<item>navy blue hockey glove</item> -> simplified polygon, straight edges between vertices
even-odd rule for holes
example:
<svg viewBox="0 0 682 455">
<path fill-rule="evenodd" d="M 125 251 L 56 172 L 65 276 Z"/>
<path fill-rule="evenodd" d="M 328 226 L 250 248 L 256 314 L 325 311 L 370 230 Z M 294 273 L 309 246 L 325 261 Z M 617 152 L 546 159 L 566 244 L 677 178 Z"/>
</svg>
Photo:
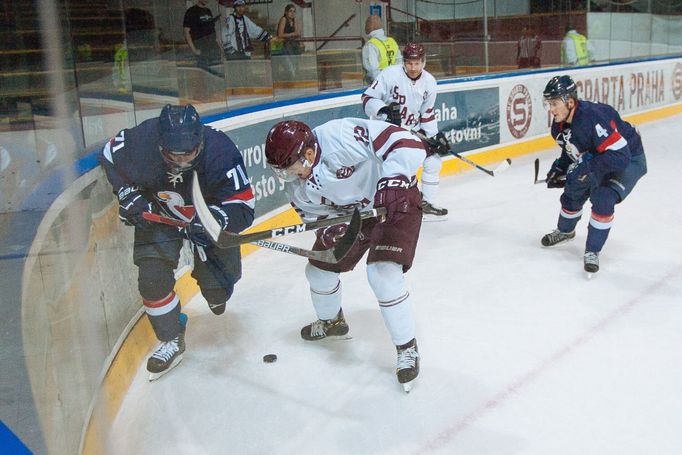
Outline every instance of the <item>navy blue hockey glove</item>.
<svg viewBox="0 0 682 455">
<path fill-rule="evenodd" d="M 576 185 L 586 185 L 592 188 L 598 186 L 598 182 L 587 161 L 581 161 L 583 160 L 570 164 L 567 173 L 566 180 L 567 184 Z"/>
<path fill-rule="evenodd" d="M 210 236 L 196 214 L 185 229 L 185 233 L 188 239 L 197 246 L 207 247 L 213 244 Z M 222 231 L 227 227 L 229 220 L 227 213 L 221 208 L 214 205 L 207 206 L 212 214 L 220 225 Z"/>
<path fill-rule="evenodd" d="M 559 159 L 556 159 L 553 163 L 546 177 L 547 188 L 563 188 L 566 183 L 566 171 L 559 166 Z"/>
<path fill-rule="evenodd" d="M 439 132 L 431 138 L 427 138 L 426 141 L 430 155 L 435 154 L 442 156 L 446 156 L 450 154 L 451 145 L 446 136 L 441 132 Z"/>
<path fill-rule="evenodd" d="M 318 229 L 316 232 L 316 236 L 324 246 L 327 249 L 333 248 L 338 240 L 341 239 L 346 232 L 348 228 L 348 224 L 338 224 Z"/>
<path fill-rule="evenodd" d="M 123 223 L 129 226 L 134 226 L 141 229 L 147 229 L 152 224 L 141 216 L 143 212 L 152 212 L 152 205 L 141 193 L 138 187 L 134 186 L 124 186 L 118 191 L 119 209 L 119 217 Z"/>
<path fill-rule="evenodd" d="M 380 179 L 377 184 L 377 191 L 374 198 L 374 208 L 385 207 L 387 211 L 386 218 L 386 222 L 390 223 L 394 222 L 399 214 L 407 213 L 409 209 L 409 201 L 407 195 L 407 191 L 410 187 L 411 183 L 407 177 L 403 176 L 398 176 L 394 177 L 385 177 Z"/>
<path fill-rule="evenodd" d="M 387 115 L 386 121 L 400 127 L 402 121 L 400 104 L 396 102 L 392 102 L 389 104 L 379 109 L 378 113 Z"/>
</svg>

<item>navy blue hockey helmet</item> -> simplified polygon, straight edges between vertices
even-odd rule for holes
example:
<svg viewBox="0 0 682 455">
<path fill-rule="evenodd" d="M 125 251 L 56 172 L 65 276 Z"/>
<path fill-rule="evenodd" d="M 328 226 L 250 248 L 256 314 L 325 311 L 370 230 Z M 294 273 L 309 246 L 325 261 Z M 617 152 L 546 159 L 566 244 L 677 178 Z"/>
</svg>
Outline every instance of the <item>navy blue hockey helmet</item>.
<svg viewBox="0 0 682 455">
<path fill-rule="evenodd" d="M 566 101 L 570 98 L 577 99 L 577 88 L 575 83 L 571 77 L 567 75 L 563 75 L 559 76 L 554 76 L 547 84 L 543 92 L 543 97 L 547 100 L 560 98 Z"/>
<path fill-rule="evenodd" d="M 182 171 L 190 169 L 196 164 L 196 160 L 203 148 L 203 125 L 195 108 L 190 104 L 183 106 L 176 106 L 168 104 L 162 108 L 159 119 L 160 142 L 159 147 L 165 162 L 175 171 Z"/>
</svg>

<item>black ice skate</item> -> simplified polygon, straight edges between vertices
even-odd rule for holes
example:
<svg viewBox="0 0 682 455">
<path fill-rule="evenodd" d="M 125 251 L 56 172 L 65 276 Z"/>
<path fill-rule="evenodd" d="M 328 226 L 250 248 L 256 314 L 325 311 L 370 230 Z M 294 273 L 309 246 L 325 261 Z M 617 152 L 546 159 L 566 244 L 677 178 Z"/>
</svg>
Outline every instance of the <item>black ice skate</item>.
<svg viewBox="0 0 682 455">
<path fill-rule="evenodd" d="M 169 371 L 181 362 L 185 348 L 185 342 L 184 338 L 186 325 L 181 322 L 181 332 L 173 340 L 166 342 L 162 342 L 155 352 L 149 358 L 147 364 L 147 369 L 150 374 L 149 381 L 154 381 Z"/>
<path fill-rule="evenodd" d="M 546 247 L 551 246 L 573 239 L 575 236 L 575 231 L 567 232 L 569 233 L 558 231 L 560 230 L 555 230 L 550 233 L 543 236 L 541 240 L 541 244 Z"/>
<path fill-rule="evenodd" d="M 407 393 L 411 390 L 412 382 L 419 375 L 419 355 L 416 340 L 414 337 L 411 341 L 403 345 L 396 347 L 397 351 L 397 364 L 396 373 L 399 382 Z"/>
<path fill-rule="evenodd" d="M 422 200 L 421 204 L 423 215 L 423 221 L 443 221 L 447 219 L 448 210 L 444 208 L 435 206 L 426 200 Z"/>
<path fill-rule="evenodd" d="M 584 269 L 587 273 L 589 279 L 592 274 L 598 272 L 599 268 L 599 260 L 598 253 L 587 251 L 584 254 Z"/>
<path fill-rule="evenodd" d="M 327 320 L 318 320 L 306 326 L 301 329 L 301 336 L 304 340 L 311 341 L 315 341 L 327 338 L 348 338 L 349 327 L 345 320 L 342 309 L 340 309 L 335 319 Z"/>
</svg>

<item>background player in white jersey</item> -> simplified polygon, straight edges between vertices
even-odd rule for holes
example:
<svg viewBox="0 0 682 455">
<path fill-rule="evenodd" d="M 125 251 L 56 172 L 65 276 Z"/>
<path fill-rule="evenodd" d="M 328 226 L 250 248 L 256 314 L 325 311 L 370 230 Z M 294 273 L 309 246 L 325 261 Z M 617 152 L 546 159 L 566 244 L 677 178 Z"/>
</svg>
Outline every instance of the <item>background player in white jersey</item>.
<svg viewBox="0 0 682 455">
<path fill-rule="evenodd" d="M 415 174 L 426 154 L 424 143 L 404 129 L 381 121 L 349 118 L 330 121 L 312 130 L 302 122 L 286 121 L 276 124 L 268 134 L 265 147 L 268 163 L 276 175 L 286 181 L 286 191 L 294 207 L 305 221 L 348 214 L 358 207 L 385 207 L 387 211 L 385 222 L 373 219 L 364 222 L 359 238 L 345 257 L 337 265 L 310 260 L 305 271 L 318 320 L 301 329 L 301 338 L 311 341 L 347 335 L 349 329 L 342 311 L 340 273 L 352 270 L 368 250 L 367 278 L 379 304 L 384 321 L 397 351 L 397 378 L 407 391 L 419 372 L 419 357 L 409 294 L 403 274 L 411 267 L 419 235 L 422 215 L 421 202 Z M 343 224 L 318 230 L 313 250 L 329 249 L 345 233 L 347 226 Z"/>
<path fill-rule="evenodd" d="M 446 137 L 438 131 L 436 118 L 433 109 L 437 93 L 436 79 L 425 68 L 425 47 L 418 43 L 408 43 L 403 50 L 403 65 L 393 65 L 383 70 L 362 96 L 364 111 L 370 118 L 384 120 L 411 130 L 420 132 L 428 138 L 427 158 L 423 161 L 422 186 L 423 200 L 422 205 L 424 216 L 444 218 L 448 213 L 447 209 L 438 206 L 436 202 L 442 162 L 440 154 L 447 155 L 450 147 Z"/>
</svg>

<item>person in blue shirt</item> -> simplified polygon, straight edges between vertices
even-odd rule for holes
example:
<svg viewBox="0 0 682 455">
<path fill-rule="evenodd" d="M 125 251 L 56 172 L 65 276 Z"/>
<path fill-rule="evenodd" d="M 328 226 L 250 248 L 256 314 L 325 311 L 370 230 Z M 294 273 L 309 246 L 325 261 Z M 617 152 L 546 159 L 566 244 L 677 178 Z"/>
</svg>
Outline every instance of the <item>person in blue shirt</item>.
<svg viewBox="0 0 682 455">
<path fill-rule="evenodd" d="M 542 237 L 541 244 L 546 247 L 552 246 L 574 238 L 576 226 L 581 217 L 584 203 L 590 198 L 592 207 L 584 256 L 584 270 L 590 275 L 599 271 L 599 255 L 606 241 L 614 219 L 615 205 L 623 201 L 630 193 L 638 181 L 648 171 L 640 134 L 632 125 L 622 119 L 616 110 L 608 105 L 578 99 L 576 85 L 569 75 L 554 76 L 545 87 L 543 96 L 553 117 L 551 134 L 561 148 L 561 156 L 554 161 L 546 177 L 547 188 L 564 188 L 560 199 L 561 209 L 556 230 Z"/>
</svg>

